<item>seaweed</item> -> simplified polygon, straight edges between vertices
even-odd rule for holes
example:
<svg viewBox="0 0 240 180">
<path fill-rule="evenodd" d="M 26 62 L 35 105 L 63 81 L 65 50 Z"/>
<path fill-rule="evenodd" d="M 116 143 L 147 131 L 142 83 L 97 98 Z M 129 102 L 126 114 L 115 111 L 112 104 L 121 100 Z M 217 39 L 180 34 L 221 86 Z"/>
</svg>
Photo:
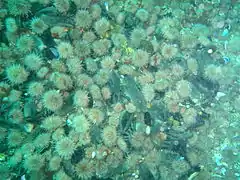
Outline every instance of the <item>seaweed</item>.
<svg viewBox="0 0 240 180">
<path fill-rule="evenodd" d="M 37 110 L 35 109 L 37 109 L 36 105 L 33 100 L 34 99 L 28 99 L 24 104 L 23 113 L 24 111 L 24 116 L 25 118 L 34 119 L 32 118 L 36 117 Z"/>
<path fill-rule="evenodd" d="M 173 129 L 171 129 L 167 132 L 167 138 L 164 142 L 162 146 L 162 148 L 170 150 L 175 152 L 184 157 L 186 157 L 186 153 L 187 141 L 191 136 L 192 138 L 192 133 L 186 131 L 182 131 Z"/>
<path fill-rule="evenodd" d="M 71 158 L 71 162 L 72 164 L 76 164 L 81 161 L 84 157 L 85 152 L 84 149 L 85 148 L 80 147 L 78 148 L 74 151 L 74 153 Z"/>
<path fill-rule="evenodd" d="M 155 179 L 152 173 L 149 169 L 145 163 L 140 163 L 139 166 L 139 175 L 141 180 L 155 180 Z"/>
<path fill-rule="evenodd" d="M 108 85 L 112 94 L 112 102 L 115 103 L 119 101 L 120 99 L 120 78 L 119 74 L 115 71 L 114 70 L 110 73 L 109 78 Z"/>
<path fill-rule="evenodd" d="M 127 75 L 125 77 L 124 75 L 122 86 L 125 94 L 132 102 L 137 108 L 139 110 L 143 112 L 146 112 L 147 110 L 147 103 L 142 93 L 138 87 L 135 81 L 132 76 Z"/>
<path fill-rule="evenodd" d="M 158 100 L 153 100 L 151 107 L 152 108 L 148 108 L 148 112 L 152 119 L 152 120 L 157 121 L 155 120 L 165 121 L 167 118 L 169 113 L 168 112 L 168 111 L 162 102 Z"/>
<path fill-rule="evenodd" d="M 153 119 L 149 112 L 145 112 L 144 115 L 144 123 L 149 126 L 152 126 L 153 124 Z"/>
<path fill-rule="evenodd" d="M 90 131 L 91 142 L 94 144 L 97 144 L 101 142 L 102 141 L 101 136 L 102 129 L 99 129 L 101 128 L 96 125 L 93 125 Z"/>
<path fill-rule="evenodd" d="M 133 127 L 132 125 L 135 119 L 135 118 L 134 114 L 130 113 L 126 111 L 124 112 L 123 112 L 121 116 L 119 125 L 119 129 L 122 134 L 126 134 L 128 132 L 133 130 L 132 127 Z"/>
<path fill-rule="evenodd" d="M 146 40 L 141 40 L 140 44 L 140 48 L 146 51 L 151 54 L 155 51 L 154 50 L 153 46 L 151 42 Z"/>
<path fill-rule="evenodd" d="M 201 103 L 204 106 L 208 106 L 214 99 L 216 95 L 219 90 L 220 85 L 218 83 L 214 82 L 211 81 L 207 79 L 200 76 L 196 76 L 189 79 L 192 84 L 193 91 L 193 95 L 192 96 L 197 98 L 198 100 L 200 96 L 204 95 L 203 101 L 205 102 Z"/>
</svg>

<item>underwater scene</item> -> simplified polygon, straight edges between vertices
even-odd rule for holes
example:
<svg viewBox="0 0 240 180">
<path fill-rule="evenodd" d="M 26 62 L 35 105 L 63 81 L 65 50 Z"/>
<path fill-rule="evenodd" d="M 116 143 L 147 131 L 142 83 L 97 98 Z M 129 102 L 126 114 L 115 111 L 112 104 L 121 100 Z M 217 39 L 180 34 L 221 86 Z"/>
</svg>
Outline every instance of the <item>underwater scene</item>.
<svg viewBox="0 0 240 180">
<path fill-rule="evenodd" d="M 240 0 L 0 0 L 0 180 L 206 180 L 240 180 Z"/>
</svg>

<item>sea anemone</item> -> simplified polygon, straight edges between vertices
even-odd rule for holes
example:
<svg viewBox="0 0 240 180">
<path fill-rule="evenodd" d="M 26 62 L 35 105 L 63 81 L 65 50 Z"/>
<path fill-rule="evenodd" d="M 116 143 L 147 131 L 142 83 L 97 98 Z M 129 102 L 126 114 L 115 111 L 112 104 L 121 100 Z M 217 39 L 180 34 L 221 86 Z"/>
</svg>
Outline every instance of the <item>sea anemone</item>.
<svg viewBox="0 0 240 180">
<path fill-rule="evenodd" d="M 105 85 L 108 81 L 109 79 L 110 71 L 106 69 L 100 69 L 100 71 L 98 71 L 98 72 L 94 77 L 94 79 L 95 83 L 101 86 Z"/>
<path fill-rule="evenodd" d="M 26 55 L 24 59 L 24 65 L 30 70 L 36 71 L 36 70 L 40 69 L 41 65 L 42 67 L 43 62 L 42 58 L 38 55 L 34 53 L 33 53 Z"/>
<path fill-rule="evenodd" d="M 69 10 L 70 6 L 69 0 L 54 0 L 54 5 L 59 12 L 64 13 L 65 13 Z"/>
<path fill-rule="evenodd" d="M 61 163 L 62 159 L 58 156 L 53 156 L 49 161 L 48 168 L 50 171 L 54 171 L 58 170 L 61 166 Z"/>
<path fill-rule="evenodd" d="M 34 97 L 38 97 L 42 95 L 44 91 L 44 87 L 43 83 L 39 82 L 31 82 L 28 87 L 28 92 L 30 96 Z"/>
<path fill-rule="evenodd" d="M 72 178 L 67 175 L 64 171 L 65 170 L 60 170 L 54 174 L 53 179 L 56 180 L 72 180 Z"/>
<path fill-rule="evenodd" d="M 112 33 L 111 39 L 113 43 L 115 46 L 115 47 L 122 48 L 123 45 L 124 47 L 125 43 L 127 43 L 127 38 L 125 37 L 126 36 L 120 33 L 114 33 L 113 35 Z"/>
<path fill-rule="evenodd" d="M 174 78 L 177 79 L 181 79 L 184 74 L 184 69 L 181 65 L 177 64 L 173 64 L 171 67 L 172 72 L 171 70 L 171 72 Z"/>
<path fill-rule="evenodd" d="M 51 134 L 49 133 L 43 133 L 39 135 L 34 139 L 33 143 L 37 150 L 41 151 L 49 146 L 49 144 L 51 140 Z"/>
<path fill-rule="evenodd" d="M 73 48 L 71 44 L 67 42 L 61 42 L 57 47 L 59 54 L 61 58 L 70 58 L 73 54 Z"/>
<path fill-rule="evenodd" d="M 213 65 L 215 64 L 211 64 L 207 66 L 204 68 L 204 75 L 209 79 L 212 81 L 216 81 L 220 80 L 223 76 L 223 71 L 221 67 L 219 66 Z"/>
<path fill-rule="evenodd" d="M 102 36 L 110 29 L 110 25 L 109 21 L 105 18 L 101 18 L 101 19 L 95 22 L 95 24 L 94 28 L 97 34 L 101 36 Z"/>
<path fill-rule="evenodd" d="M 49 69 L 48 67 L 41 67 L 37 72 L 37 74 L 36 72 L 37 77 L 42 79 L 42 78 L 46 77 L 47 73 L 48 75 Z"/>
<path fill-rule="evenodd" d="M 101 91 L 98 85 L 94 84 L 90 86 L 89 90 L 94 101 L 95 100 L 101 100 L 102 98 Z"/>
<path fill-rule="evenodd" d="M 57 128 L 57 129 L 53 131 L 52 136 L 52 140 L 56 142 L 63 138 L 65 135 L 65 130 L 62 128 Z"/>
<path fill-rule="evenodd" d="M 90 124 L 87 118 L 83 115 L 76 115 L 78 116 L 74 116 L 72 120 L 72 125 L 76 132 L 81 133 L 86 133 L 90 128 Z"/>
<path fill-rule="evenodd" d="M 135 51 L 132 56 L 132 62 L 134 66 L 138 67 L 142 67 L 148 64 L 149 60 L 149 55 L 146 51 L 139 49 Z"/>
<path fill-rule="evenodd" d="M 93 177 L 94 170 L 94 166 L 92 162 L 87 160 L 88 159 L 85 159 L 81 160 L 77 165 L 76 163 L 75 170 L 76 176 L 81 179 L 91 179 L 92 175 Z"/>
<path fill-rule="evenodd" d="M 112 126 L 106 126 L 103 130 L 102 135 L 103 141 L 106 146 L 111 147 L 115 145 L 116 145 L 117 137 L 118 139 L 116 128 Z"/>
<path fill-rule="evenodd" d="M 152 84 L 145 84 L 142 88 L 142 92 L 146 101 L 149 102 L 150 102 L 154 99 L 155 95 L 155 92 Z"/>
<path fill-rule="evenodd" d="M 136 133 L 133 133 L 131 140 L 131 144 L 133 147 L 138 149 L 143 146 L 143 144 L 145 141 L 145 135 L 144 134 L 139 132 L 134 132 Z"/>
<path fill-rule="evenodd" d="M 51 111 L 56 111 L 60 109 L 62 107 L 63 103 L 63 98 L 61 94 L 56 90 L 50 90 L 46 92 L 45 92 L 43 96 L 43 103 L 45 108 Z"/>
<path fill-rule="evenodd" d="M 90 11 L 93 19 L 97 19 L 101 17 L 102 10 L 99 4 L 97 3 L 96 3 L 92 5 L 91 4 Z"/>
<path fill-rule="evenodd" d="M 101 93 L 104 100 L 106 100 L 110 99 L 112 94 L 110 88 L 106 86 L 107 87 L 103 87 L 101 90 Z"/>
<path fill-rule="evenodd" d="M 86 69 L 89 74 L 93 74 L 97 72 L 99 68 L 98 66 L 98 62 L 94 61 L 96 60 L 91 58 L 86 58 L 88 59 L 84 59 L 86 60 L 84 61 L 86 66 Z"/>
<path fill-rule="evenodd" d="M 72 88 L 73 87 L 73 83 L 71 77 L 68 75 L 63 73 L 53 72 L 50 78 L 51 82 L 52 81 L 56 88 L 60 89 L 61 90 L 68 90 Z"/>
<path fill-rule="evenodd" d="M 111 42 L 109 40 L 105 39 L 101 39 L 101 40 L 94 41 L 92 47 L 93 51 L 97 54 L 95 55 L 102 56 L 108 53 L 108 51 L 111 46 Z"/>
<path fill-rule="evenodd" d="M 120 74 L 125 75 L 133 75 L 135 71 L 135 68 L 133 66 L 126 64 L 124 64 L 120 66 L 119 69 Z"/>
<path fill-rule="evenodd" d="M 56 148 L 55 146 L 56 151 L 59 155 L 61 157 L 65 159 L 70 159 L 74 152 L 76 148 L 76 146 L 74 142 L 71 138 L 65 137 L 63 138 L 62 138 L 58 141 L 56 143 Z"/>
<path fill-rule="evenodd" d="M 90 75 L 84 74 L 79 74 L 77 77 L 76 82 L 78 83 L 76 83 L 78 87 L 80 87 L 86 89 L 90 87 L 93 83 L 92 77 L 88 76 Z"/>
<path fill-rule="evenodd" d="M 164 97 L 164 101 L 167 105 L 167 103 L 172 103 L 176 104 L 180 102 L 181 100 L 181 99 L 177 91 L 170 90 L 166 92 Z"/>
<path fill-rule="evenodd" d="M 111 166 L 113 168 L 117 168 L 121 163 L 122 165 L 123 159 L 123 153 L 119 148 L 115 147 L 111 149 L 111 153 L 106 157 L 106 164 Z"/>
<path fill-rule="evenodd" d="M 21 145 L 22 141 L 23 143 L 24 137 L 24 136 L 22 132 L 15 130 L 11 130 L 13 131 L 9 131 L 7 138 L 9 148 L 10 147 L 16 147 L 20 145 Z"/>
<path fill-rule="evenodd" d="M 132 113 L 136 112 L 137 108 L 136 107 L 133 103 L 130 102 L 130 103 L 125 104 L 125 108 L 127 112 Z"/>
<path fill-rule="evenodd" d="M 136 16 L 140 21 L 145 22 L 147 21 L 149 17 L 149 14 L 145 9 L 141 8 L 137 10 L 136 15 Z"/>
<path fill-rule="evenodd" d="M 140 28 L 137 28 L 132 31 L 130 39 L 131 39 L 131 43 L 135 48 L 136 46 L 136 48 L 140 46 L 141 41 L 145 39 L 146 37 L 146 33 L 144 29 Z"/>
<path fill-rule="evenodd" d="M 30 4 L 28 0 L 8 0 L 7 3 L 7 7 L 9 11 L 10 14 L 15 16 L 24 15 L 28 14 L 30 12 L 31 6 L 31 2 Z"/>
<path fill-rule="evenodd" d="M 144 72 L 138 77 L 139 84 L 140 83 L 142 85 L 148 84 L 149 83 L 153 83 L 154 82 L 154 78 L 152 73 L 148 71 Z"/>
<path fill-rule="evenodd" d="M 191 89 L 192 90 L 190 86 L 190 83 L 188 81 L 184 80 L 181 80 L 177 82 L 176 87 L 177 91 L 180 96 L 180 97 L 185 98 L 189 97 L 191 93 Z"/>
<path fill-rule="evenodd" d="M 93 124 L 97 124 L 97 125 L 101 124 L 104 119 L 104 117 L 105 117 L 103 112 L 99 109 L 96 108 L 92 108 L 92 110 L 91 108 L 88 114 L 89 121 L 90 120 Z"/>
<path fill-rule="evenodd" d="M 190 108 L 188 109 L 187 109 L 181 113 L 182 117 L 183 117 L 183 121 L 186 126 L 190 126 L 194 124 L 195 123 L 196 123 L 197 112 L 194 108 Z"/>
<path fill-rule="evenodd" d="M 49 116 L 45 118 L 42 122 L 41 127 L 44 129 L 52 132 L 53 131 L 60 127 L 65 123 L 65 119 L 61 117 L 56 115 L 51 115 L 53 116 Z"/>
<path fill-rule="evenodd" d="M 71 0 L 74 2 L 78 9 L 84 9 L 88 8 L 91 2 L 91 0 Z"/>
<path fill-rule="evenodd" d="M 35 147 L 32 143 L 28 142 L 24 144 L 23 144 L 20 149 L 21 152 L 24 152 L 24 155 L 29 156 L 27 155 L 32 155 L 34 153 L 35 149 Z"/>
<path fill-rule="evenodd" d="M 147 165 L 149 169 L 153 169 L 157 167 L 156 166 L 159 164 L 160 158 L 160 154 L 157 150 L 153 149 L 155 150 L 150 150 L 152 151 L 148 152 L 145 158 L 145 162 Z"/>
<path fill-rule="evenodd" d="M 14 124 L 16 124 L 21 125 L 19 124 L 23 123 L 24 116 L 23 111 L 19 108 L 13 108 L 9 111 L 8 116 L 8 121 Z"/>
<path fill-rule="evenodd" d="M 101 64 L 102 68 L 105 69 L 113 70 L 115 66 L 115 61 L 112 57 L 108 56 L 106 56 L 102 59 Z"/>
<path fill-rule="evenodd" d="M 64 62 L 63 61 L 55 60 L 57 59 L 53 60 L 50 62 L 52 70 L 52 71 L 59 72 L 66 72 L 67 70 L 67 68 Z"/>
<path fill-rule="evenodd" d="M 80 58 L 84 58 L 90 55 L 91 51 L 91 49 L 89 43 L 86 41 L 77 41 L 75 45 L 75 47 L 74 51 L 76 55 Z"/>
<path fill-rule="evenodd" d="M 12 89 L 10 92 L 9 96 L 8 97 L 9 102 L 15 102 L 20 101 L 23 93 L 22 91 L 17 91 L 19 90 Z"/>
<path fill-rule="evenodd" d="M 157 71 L 155 75 L 155 81 L 154 86 L 157 91 L 162 91 L 169 87 L 171 84 L 171 82 L 169 78 L 170 76 L 170 72 L 169 74 L 168 70 L 160 70 L 162 71 Z"/>
<path fill-rule="evenodd" d="M 12 65 L 8 67 L 7 66 L 6 72 L 8 80 L 13 84 L 17 84 L 15 85 L 21 84 L 26 81 L 29 75 L 29 74 L 25 69 L 24 67 L 18 64 L 13 64 L 15 65 Z"/>
<path fill-rule="evenodd" d="M 127 152 L 128 148 L 127 144 L 123 138 L 122 137 L 118 137 L 117 141 L 117 145 L 123 152 Z"/>
<path fill-rule="evenodd" d="M 33 18 L 31 22 L 30 26 L 32 30 L 32 31 L 38 34 L 42 34 L 48 27 L 44 22 L 44 21 L 39 18 Z"/>
<path fill-rule="evenodd" d="M 166 38 L 166 39 L 171 41 L 173 40 L 177 40 L 179 38 L 180 34 L 178 29 L 174 27 L 164 26 L 166 27 L 161 28 L 162 33 L 164 38 Z"/>
<path fill-rule="evenodd" d="M 94 32 L 90 31 L 86 31 L 88 32 L 84 32 L 82 37 L 84 41 L 88 42 L 89 43 L 93 42 L 96 38 L 96 34 L 95 36 Z"/>
<path fill-rule="evenodd" d="M 116 22 L 121 25 L 125 22 L 126 17 L 126 13 L 122 12 L 121 12 L 117 15 L 116 20 Z"/>
<path fill-rule="evenodd" d="M 43 156 L 36 154 L 32 155 L 27 156 L 24 162 L 23 167 L 28 171 L 37 171 L 41 169 L 45 164 L 45 158 L 44 160 Z"/>
<path fill-rule="evenodd" d="M 180 38 L 181 48 L 184 49 L 193 49 L 198 43 L 198 41 L 197 36 L 193 35 L 192 33 L 187 31 L 187 32 L 182 33 Z"/>
<path fill-rule="evenodd" d="M 177 54 L 178 52 L 178 48 L 172 45 L 168 44 L 164 44 L 161 49 L 161 53 L 164 58 L 166 59 L 170 59 L 174 58 Z"/>
<path fill-rule="evenodd" d="M 92 22 L 92 18 L 88 11 L 86 10 L 78 10 L 76 14 L 75 20 L 76 24 L 77 27 L 82 28 L 86 28 L 90 27 Z"/>
<path fill-rule="evenodd" d="M 68 71 L 74 75 L 76 75 L 82 72 L 83 68 L 83 66 L 80 60 L 78 59 L 80 58 L 74 57 L 72 58 L 70 58 L 66 60 L 66 64 L 68 68 Z"/>
<path fill-rule="evenodd" d="M 15 154 L 11 156 L 8 161 L 8 165 L 12 167 L 16 167 L 21 161 L 22 163 L 23 157 L 23 152 L 22 154 L 21 150 L 18 150 L 13 153 Z"/>
<path fill-rule="evenodd" d="M 78 107 L 87 107 L 89 103 L 89 101 L 88 92 L 83 90 L 77 90 L 74 95 L 73 100 L 74 105 Z"/>
<path fill-rule="evenodd" d="M 17 39 L 16 46 L 19 51 L 23 53 L 26 53 L 33 50 L 35 46 L 35 43 L 33 37 L 28 35 L 23 35 L 21 36 Z"/>
</svg>

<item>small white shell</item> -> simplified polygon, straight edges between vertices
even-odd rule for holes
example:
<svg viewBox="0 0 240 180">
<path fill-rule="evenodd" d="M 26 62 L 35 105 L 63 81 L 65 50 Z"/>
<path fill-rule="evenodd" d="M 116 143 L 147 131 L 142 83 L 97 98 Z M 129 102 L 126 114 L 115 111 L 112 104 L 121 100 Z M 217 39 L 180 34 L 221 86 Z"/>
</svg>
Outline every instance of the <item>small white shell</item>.
<svg viewBox="0 0 240 180">
<path fill-rule="evenodd" d="M 151 130 L 150 126 L 147 126 L 145 130 L 145 132 L 148 136 L 151 132 Z"/>
<path fill-rule="evenodd" d="M 91 157 L 93 160 L 96 156 L 96 152 L 94 150 L 91 155 Z"/>
<path fill-rule="evenodd" d="M 218 100 L 222 97 L 226 95 L 225 93 L 221 92 L 217 92 L 217 94 L 215 98 L 217 100 Z"/>
</svg>

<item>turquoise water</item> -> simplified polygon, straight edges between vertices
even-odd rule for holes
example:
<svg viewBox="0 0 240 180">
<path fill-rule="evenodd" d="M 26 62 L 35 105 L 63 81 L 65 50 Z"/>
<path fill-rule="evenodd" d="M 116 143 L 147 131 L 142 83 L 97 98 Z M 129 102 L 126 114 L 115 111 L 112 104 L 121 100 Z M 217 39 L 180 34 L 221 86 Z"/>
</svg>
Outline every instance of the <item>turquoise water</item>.
<svg viewBox="0 0 240 180">
<path fill-rule="evenodd" d="M 239 32 L 240 0 L 188 0 L 184 1 L 150 0 L 37 0 L 8 0 L 0 2 L 0 140 L 0 180 L 51 180 L 100 179 L 129 180 L 137 179 L 146 180 L 240 180 L 240 158 L 239 154 L 240 144 L 239 122 L 240 116 L 240 82 L 239 78 L 240 64 L 240 36 Z"/>
</svg>

